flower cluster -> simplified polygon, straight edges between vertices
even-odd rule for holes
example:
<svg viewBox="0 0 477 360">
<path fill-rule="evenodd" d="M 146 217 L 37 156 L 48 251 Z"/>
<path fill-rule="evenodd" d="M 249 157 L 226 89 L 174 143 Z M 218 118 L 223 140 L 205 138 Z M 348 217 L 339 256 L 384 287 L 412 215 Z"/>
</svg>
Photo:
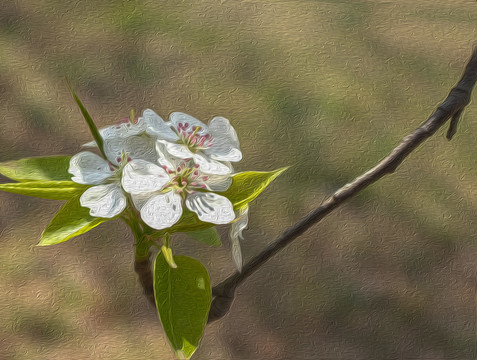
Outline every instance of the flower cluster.
<svg viewBox="0 0 477 360">
<path fill-rule="evenodd" d="M 170 227 L 180 220 L 185 207 L 196 214 L 201 221 L 217 224 L 229 223 L 235 219 L 233 206 L 229 199 L 214 192 L 225 191 L 230 186 L 233 169 L 230 163 L 240 161 L 242 157 L 236 132 L 227 119 L 215 116 L 207 125 L 187 114 L 177 112 L 170 114 L 170 120 L 166 122 L 152 110 L 147 109 L 143 112 L 143 116 L 135 119 L 126 119 L 118 124 L 100 130 L 100 134 L 103 139 L 103 153 L 107 159 L 88 151 L 81 152 L 71 158 L 69 172 L 73 175 L 72 180 L 81 184 L 93 185 L 84 192 L 80 198 L 81 205 L 90 209 L 90 215 L 95 217 L 112 218 L 122 213 L 130 200 L 140 214 L 142 221 L 152 228 L 160 230 Z M 94 142 L 85 146 L 97 146 Z"/>
</svg>

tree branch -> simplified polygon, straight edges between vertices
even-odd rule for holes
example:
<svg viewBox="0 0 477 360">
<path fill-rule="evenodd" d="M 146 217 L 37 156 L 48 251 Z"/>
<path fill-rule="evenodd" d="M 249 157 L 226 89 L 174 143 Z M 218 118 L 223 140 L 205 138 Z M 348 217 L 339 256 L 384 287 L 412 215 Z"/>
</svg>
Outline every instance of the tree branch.
<svg viewBox="0 0 477 360">
<path fill-rule="evenodd" d="M 147 298 L 150 303 L 155 307 L 156 307 L 155 299 L 154 295 L 153 278 L 150 259 L 151 254 L 150 252 L 148 257 L 140 259 L 136 258 L 135 260 L 134 267 L 135 271 L 138 275 L 139 281 L 142 286 L 144 294 Z"/>
<path fill-rule="evenodd" d="M 446 136 L 450 140 L 456 132 L 459 119 L 465 107 L 469 104 L 472 91 L 477 79 L 477 46 L 475 46 L 461 78 L 455 87 L 451 89 L 447 97 L 429 118 L 420 126 L 410 134 L 404 137 L 398 146 L 386 157 L 374 167 L 339 189 L 329 197 L 318 207 L 301 220 L 281 234 L 277 239 L 243 266 L 242 272 L 236 272 L 213 288 L 214 299 L 211 306 L 208 322 L 214 321 L 224 316 L 229 310 L 233 301 L 236 287 L 244 281 L 283 248 L 346 201 L 387 174 L 393 173 L 406 157 L 422 143 L 431 136 L 451 118 L 450 125 Z"/>
</svg>

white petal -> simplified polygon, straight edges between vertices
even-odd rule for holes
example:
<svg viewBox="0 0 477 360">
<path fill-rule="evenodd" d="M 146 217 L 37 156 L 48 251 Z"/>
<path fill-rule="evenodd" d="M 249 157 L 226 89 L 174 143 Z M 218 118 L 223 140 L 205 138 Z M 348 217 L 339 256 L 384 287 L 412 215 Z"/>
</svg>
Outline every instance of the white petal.
<svg viewBox="0 0 477 360">
<path fill-rule="evenodd" d="M 238 270 L 241 271 L 243 262 L 240 244 L 240 240 L 243 240 L 242 231 L 247 227 L 248 223 L 248 206 L 245 206 L 237 211 L 237 216 L 236 220 L 232 223 L 230 231 L 230 237 L 232 245 L 232 256 L 235 264 Z"/>
<path fill-rule="evenodd" d="M 236 162 L 242 160 L 242 154 L 239 148 L 239 141 L 236 132 L 227 119 L 222 117 L 214 117 L 209 124 L 209 132 L 213 139 L 213 146 L 203 151 L 205 153 L 215 160 Z"/>
<path fill-rule="evenodd" d="M 179 123 L 186 124 L 188 124 L 187 131 L 187 132 L 192 131 L 193 131 L 193 127 L 200 127 L 200 129 L 197 133 L 197 134 L 202 135 L 204 135 L 208 133 L 208 128 L 204 123 L 197 119 L 187 114 L 179 112 L 173 112 L 170 116 L 170 121 L 175 129 L 179 129 Z"/>
<path fill-rule="evenodd" d="M 209 174 L 226 175 L 231 173 L 232 169 L 225 164 L 219 162 L 208 157 L 204 155 L 198 154 L 193 154 L 193 158 L 196 163 L 200 166 L 200 171 L 204 173 Z"/>
<path fill-rule="evenodd" d="M 157 191 L 162 189 L 162 187 L 168 183 L 170 179 L 169 176 L 165 170 L 157 165 L 143 160 L 137 159 L 138 160 L 133 160 L 126 164 L 123 170 L 121 182 L 124 190 L 130 194 L 134 194 Z"/>
<path fill-rule="evenodd" d="M 123 139 L 127 137 L 141 134 L 146 131 L 146 125 L 142 118 L 138 118 L 137 123 L 132 123 L 127 119 L 120 123 L 107 127 L 100 129 L 99 132 L 102 138 L 106 141 L 116 139 Z M 84 147 L 97 147 L 96 141 L 91 141 L 82 145 Z"/>
<path fill-rule="evenodd" d="M 167 142 L 163 142 L 165 146 L 168 153 L 178 158 L 183 159 L 192 158 L 194 155 L 188 148 L 186 145 Z"/>
<path fill-rule="evenodd" d="M 151 109 L 146 109 L 143 113 L 143 118 L 146 125 L 146 132 L 151 135 L 158 137 L 160 139 L 171 141 L 178 141 L 178 135 L 173 131 L 168 123 L 167 123 L 158 115 Z"/>
<path fill-rule="evenodd" d="M 123 138 L 131 136 L 137 135 L 146 131 L 146 125 L 143 121 L 138 119 L 137 123 L 130 123 L 129 119 L 125 119 L 125 121 L 99 130 L 100 134 L 104 140 L 107 140 L 117 138 Z"/>
<path fill-rule="evenodd" d="M 91 141 L 91 142 L 86 143 L 82 145 L 82 147 L 86 147 L 93 148 L 97 147 L 97 145 L 95 141 Z"/>
<path fill-rule="evenodd" d="M 205 185 L 208 190 L 213 191 L 220 192 L 225 191 L 229 188 L 232 183 L 232 177 L 229 175 L 220 175 L 210 174 L 212 175 L 208 175 L 208 179 L 204 182 Z"/>
<path fill-rule="evenodd" d="M 175 158 L 174 160 L 171 155 L 167 152 L 166 143 L 167 142 L 158 140 L 156 143 L 156 153 L 158 157 L 158 162 L 160 166 L 165 166 L 170 169 L 175 169 L 178 165 L 180 163 L 180 159 L 179 158 L 177 162 Z"/>
<path fill-rule="evenodd" d="M 89 152 L 80 152 L 72 157 L 70 160 L 70 165 L 68 172 L 73 175 L 72 180 L 77 183 L 94 185 L 103 183 L 108 178 L 113 175 L 114 171 L 111 170 L 108 162 L 96 154 Z"/>
<path fill-rule="evenodd" d="M 214 142 L 214 145 L 210 148 L 204 150 L 204 152 L 210 156 L 212 158 L 219 161 L 224 161 L 237 162 L 241 160 L 242 159 L 242 155 L 241 151 L 237 148 L 232 148 L 226 151 L 225 153 L 224 149 L 227 147 L 223 146 L 222 146 L 219 151 Z"/>
<path fill-rule="evenodd" d="M 196 213 L 201 221 L 217 224 L 226 224 L 232 221 L 235 217 L 232 203 L 226 198 L 217 194 L 208 192 L 206 193 L 198 192 L 188 196 L 186 200 L 186 205 L 188 209 Z"/>
<path fill-rule="evenodd" d="M 80 198 L 80 204 L 84 207 L 90 208 L 90 215 L 95 217 L 110 218 L 120 214 L 125 209 L 127 202 L 126 198 L 118 183 L 94 186 L 85 191 Z"/>
<path fill-rule="evenodd" d="M 243 240 L 242 232 L 248 225 L 248 212 L 249 208 L 247 204 L 245 207 L 238 210 L 237 210 L 236 214 L 237 216 L 234 222 L 232 223 L 230 232 L 230 236 L 231 238 L 235 238 Z"/>
<path fill-rule="evenodd" d="M 233 239 L 232 242 L 231 247 L 232 253 L 232 257 L 238 271 L 241 272 L 243 265 L 243 260 L 241 248 L 240 243 L 238 239 Z"/>
<path fill-rule="evenodd" d="M 155 139 L 145 134 L 142 135 L 132 136 L 125 138 L 112 138 L 104 141 L 103 145 L 105 153 L 111 163 L 118 165 L 120 161 L 123 152 L 126 152 L 131 159 L 140 159 L 152 162 L 156 162 L 157 158 L 155 147 Z"/>
<path fill-rule="evenodd" d="M 182 198 L 177 194 L 171 191 L 164 194 L 157 195 L 148 200 L 142 207 L 140 212 L 142 220 L 151 227 L 158 230 L 167 228 L 175 224 L 180 218 L 182 214 Z"/>
<path fill-rule="evenodd" d="M 130 196 L 132 200 L 133 204 L 136 209 L 140 211 L 146 202 L 154 196 L 155 196 L 159 193 L 156 192 L 149 192 L 151 193 L 147 193 L 131 194 Z"/>
</svg>

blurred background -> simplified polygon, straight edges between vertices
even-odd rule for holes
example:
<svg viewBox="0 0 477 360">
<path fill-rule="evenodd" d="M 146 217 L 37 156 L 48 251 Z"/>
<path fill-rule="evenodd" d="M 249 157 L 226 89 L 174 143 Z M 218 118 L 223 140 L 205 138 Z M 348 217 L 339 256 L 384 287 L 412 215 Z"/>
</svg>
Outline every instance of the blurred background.
<svg viewBox="0 0 477 360">
<path fill-rule="evenodd" d="M 217 1 L 125 1 L 8 0 L 0 2 L 0 161 L 57 154 L 72 155 L 80 151 L 82 145 L 92 139 L 66 86 L 69 79 L 100 128 L 128 116 L 131 107 L 138 113 L 150 107 L 166 119 L 170 112 L 182 110 L 206 122 L 214 116 L 228 117 L 238 133 L 244 157 L 236 170 L 271 170 L 289 165 L 293 166 L 251 205 L 249 226 L 242 244 L 245 259 L 249 259 L 319 204 L 329 194 L 378 162 L 405 136 L 427 118 L 459 78 L 477 36 L 477 2 L 469 0 L 395 1 L 375 0 Z M 477 106 L 474 101 L 465 112 L 454 140 L 447 142 L 444 128 L 413 153 L 396 172 L 365 190 L 290 245 L 239 288 L 232 309 L 226 317 L 209 326 L 194 359 L 476 359 L 477 173 Z M 61 203 L 0 192 L 0 359 L 173 359 L 154 308 L 147 303 L 133 269 L 133 237 L 121 221 L 110 221 L 81 236 L 56 246 L 40 248 L 34 246 Z M 178 236 L 174 252 L 192 255 L 205 263 L 215 285 L 235 270 L 225 227 L 220 228 L 224 245 L 214 249 Z"/>
</svg>

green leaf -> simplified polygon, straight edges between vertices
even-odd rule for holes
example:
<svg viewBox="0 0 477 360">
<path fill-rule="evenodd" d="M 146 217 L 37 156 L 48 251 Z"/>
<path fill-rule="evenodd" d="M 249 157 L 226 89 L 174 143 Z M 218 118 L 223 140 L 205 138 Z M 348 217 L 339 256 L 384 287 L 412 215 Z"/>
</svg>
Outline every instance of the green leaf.
<svg viewBox="0 0 477 360">
<path fill-rule="evenodd" d="M 78 195 L 67 202 L 58 212 L 44 231 L 40 241 L 39 246 L 53 245 L 63 242 L 88 231 L 102 223 L 111 219 L 107 218 L 100 218 L 89 216 L 89 208 L 83 207 L 80 204 Z"/>
<path fill-rule="evenodd" d="M 213 246 L 218 247 L 222 245 L 220 237 L 215 227 L 215 226 L 209 228 L 200 230 L 190 231 L 186 232 L 186 234 L 190 236 L 196 240 L 206 244 L 209 245 Z"/>
<path fill-rule="evenodd" d="M 53 181 L 67 181 L 71 180 L 72 175 L 68 173 L 71 156 L 51 156 L 49 157 L 38 157 L 26 158 L 18 160 L 9 161 L 0 163 L 0 173 L 5 176 L 13 180 L 20 181 L 38 181 L 42 180 Z"/>
<path fill-rule="evenodd" d="M 219 194 L 226 197 L 233 203 L 235 209 L 241 208 L 256 198 L 260 193 L 264 191 L 267 186 L 289 167 L 285 167 L 271 172 L 260 172 L 252 171 L 239 173 L 233 176 L 233 180 L 231 185 L 228 190 Z"/>
<path fill-rule="evenodd" d="M 68 82 L 69 87 L 73 97 L 79 108 L 87 124 L 94 139 L 105 159 L 107 159 L 107 157 L 105 153 L 104 154 L 103 143 L 103 139 L 98 130 L 92 118 L 74 91 L 70 83 Z"/>
<path fill-rule="evenodd" d="M 177 268 L 173 270 L 169 265 L 160 251 L 155 259 L 154 274 L 154 291 L 157 309 L 165 332 L 178 357 L 189 359 L 197 348 L 206 324 L 211 303 L 211 286 L 207 270 L 199 261 L 185 256 L 175 256 L 174 258 Z"/>
<path fill-rule="evenodd" d="M 70 181 L 32 181 L 30 182 L 8 183 L 0 184 L 0 190 L 7 192 L 41 198 L 57 200 L 68 200 L 78 195 L 81 195 L 89 186 L 80 184 Z"/>
<path fill-rule="evenodd" d="M 189 232 L 209 228 L 215 226 L 215 224 L 204 222 L 198 219 L 197 215 L 186 208 L 183 209 L 183 214 L 181 218 L 176 224 L 169 228 L 162 230 L 152 232 L 150 235 L 156 238 L 164 236 L 167 233 L 171 234 L 179 232 Z"/>
</svg>

